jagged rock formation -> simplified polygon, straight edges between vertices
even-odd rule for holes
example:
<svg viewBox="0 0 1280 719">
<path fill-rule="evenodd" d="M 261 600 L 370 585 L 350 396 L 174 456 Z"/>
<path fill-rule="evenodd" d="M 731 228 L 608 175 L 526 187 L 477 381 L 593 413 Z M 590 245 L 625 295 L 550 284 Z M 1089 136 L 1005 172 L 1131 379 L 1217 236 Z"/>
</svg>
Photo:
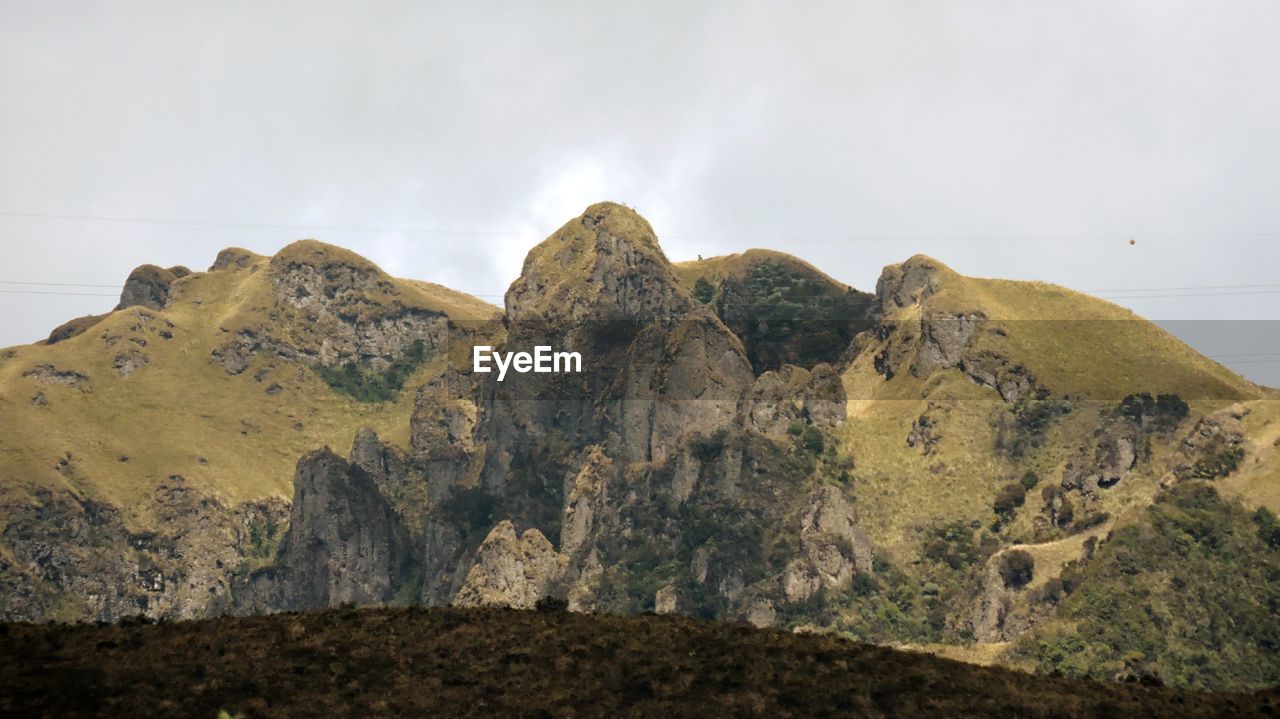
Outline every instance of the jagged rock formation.
<svg viewBox="0 0 1280 719">
<path fill-rule="evenodd" d="M 409 533 L 372 478 L 363 468 L 348 463 L 327 448 L 309 454 L 299 462 L 289 523 L 274 566 L 252 578 L 244 603 L 248 609 L 306 609 L 337 606 L 346 603 L 382 603 L 392 599 L 410 579 L 414 558 Z"/>
<path fill-rule="evenodd" d="M 788 628 L 835 629 L 876 641 L 926 644 L 1013 641 L 1053 621 L 1075 568 L 1143 503 L 1188 482 L 1219 482 L 1260 495 L 1275 439 L 1261 392 L 1172 343 L 1159 361 L 1127 355 L 1167 338 L 1102 304 L 1053 287 L 964 278 L 922 255 L 884 270 L 874 297 L 847 288 L 794 258 L 767 252 L 672 265 L 647 222 L 625 206 L 601 202 L 533 248 L 501 311 L 439 287 L 392 278 L 361 257 L 314 241 L 297 242 L 269 258 L 232 247 L 200 275 L 147 269 L 126 290 L 129 307 L 59 329 L 49 343 L 0 353 L 0 410 L 19 419 L 0 430 L 5 493 L 0 494 L 0 587 L 8 617 L 185 617 L 363 604 L 410 603 L 529 607 L 549 595 L 575 611 L 688 613 Z M 494 375 L 471 371 L 472 343 L 515 352 L 545 345 L 582 355 L 582 373 Z M 998 568 L 1012 546 L 1038 553 L 1034 586 L 1008 587 Z M 1072 320 L 1070 335 L 1039 319 L 1039 313 Z M 1240 399 L 1224 409 L 1182 401 L 1188 399 Z M 351 443 L 349 460 L 319 447 Z M 1086 318 L 1115 325 L 1090 336 Z M 108 425 L 129 417 L 130 432 Z"/>
<path fill-rule="evenodd" d="M 503 606 L 521 609 L 531 609 L 540 599 L 558 593 L 568 562 L 537 529 L 528 529 L 518 537 L 514 526 L 509 520 L 502 520 L 488 535 L 478 550 L 476 558 L 453 602 L 457 606 Z"/>
<path fill-rule="evenodd" d="M 838 590 L 848 589 L 856 573 L 871 573 L 874 551 L 866 531 L 857 523 L 853 507 L 846 497 L 833 487 L 827 485 L 814 490 L 806 499 L 801 518 L 801 554 L 788 565 L 783 578 L 784 589 L 787 599 L 794 602 L 805 601 L 821 589 Z"/>
</svg>

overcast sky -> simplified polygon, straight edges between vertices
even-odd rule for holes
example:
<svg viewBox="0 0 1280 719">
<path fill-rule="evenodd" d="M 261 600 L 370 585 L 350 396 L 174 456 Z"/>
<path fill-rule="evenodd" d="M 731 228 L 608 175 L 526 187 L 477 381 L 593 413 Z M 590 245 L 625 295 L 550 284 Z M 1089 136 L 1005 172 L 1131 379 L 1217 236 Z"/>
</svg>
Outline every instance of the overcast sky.
<svg viewBox="0 0 1280 719">
<path fill-rule="evenodd" d="M 112 294 L 112 288 L 40 286 L 34 282 L 117 285 L 142 262 L 205 269 L 220 248 L 237 244 L 266 254 L 308 235 L 351 248 L 398 275 L 426 279 L 482 295 L 499 295 L 517 274 L 526 249 L 592 202 L 610 198 L 636 207 L 655 227 L 670 258 L 680 260 L 766 246 L 795 253 L 858 288 L 872 288 L 882 266 L 924 251 L 966 274 L 1052 281 L 1113 298 L 1151 318 L 1165 320 L 1280 320 L 1280 4 L 1274 0 L 1042 2 L 516 2 L 506 3 L 0 1 L 0 311 L 0 345 L 34 341 L 68 318 L 112 307 L 112 297 L 19 294 L 41 290 Z M 1280 386 L 1280 345 L 1275 322 L 1198 322 L 1169 326 L 1256 380 Z"/>
</svg>

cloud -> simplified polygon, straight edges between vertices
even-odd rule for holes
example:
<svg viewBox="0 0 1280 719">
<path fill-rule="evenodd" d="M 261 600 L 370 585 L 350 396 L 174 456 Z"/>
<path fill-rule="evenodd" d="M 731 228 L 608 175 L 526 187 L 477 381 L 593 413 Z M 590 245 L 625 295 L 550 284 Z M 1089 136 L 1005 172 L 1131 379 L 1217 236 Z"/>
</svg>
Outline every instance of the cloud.
<svg viewBox="0 0 1280 719">
<path fill-rule="evenodd" d="M 1266 0 L 1225 2 L 902 2 L 658 2 L 627 6 L 574 2 L 426 5 L 394 2 L 289 4 L 4 3 L 0 39 L 0 211 L 333 227 L 450 230 L 446 232 L 312 231 L 0 217 L 8 280 L 112 283 L 143 262 L 205 266 L 221 246 L 242 245 L 267 253 L 304 234 L 353 248 L 392 270 L 480 294 L 502 294 L 527 249 L 591 202 L 608 198 L 632 204 L 650 219 L 675 260 L 766 245 L 794 252 L 854 286 L 871 287 L 882 266 L 923 250 L 970 274 L 1049 280 L 1084 289 L 1264 284 L 1279 261 L 1280 95 L 1266 91 L 1280 62 L 1280 6 Z M 75 312 L 109 308 L 110 299 L 1 294 L 0 344 L 31 341 Z M 1256 296 L 1136 298 L 1130 306 L 1156 318 L 1276 319 L 1277 303 Z M 1098 238 L 1143 237 L 1137 246 Z"/>
</svg>

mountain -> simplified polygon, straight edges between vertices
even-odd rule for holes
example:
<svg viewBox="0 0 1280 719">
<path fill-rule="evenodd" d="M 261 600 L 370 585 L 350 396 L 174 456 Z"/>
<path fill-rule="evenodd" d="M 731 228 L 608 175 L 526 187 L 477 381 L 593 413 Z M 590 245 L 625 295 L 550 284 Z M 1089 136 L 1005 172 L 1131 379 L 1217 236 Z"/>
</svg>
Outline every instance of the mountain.
<svg viewBox="0 0 1280 719">
<path fill-rule="evenodd" d="M 679 264 L 668 261 L 650 224 L 624 205 L 594 204 L 531 250 L 501 309 L 435 285 L 392 278 L 355 254 L 313 241 L 296 242 L 270 258 L 227 249 L 206 273 L 146 266 L 131 274 L 115 312 L 64 324 L 45 342 L 0 353 L 0 611 L 6 619 L 194 618 L 376 604 L 530 607 L 550 596 L 577 612 L 679 614 L 814 631 L 1040 671 L 1111 678 L 1158 677 L 1181 686 L 1242 689 L 1274 685 L 1280 672 L 1274 617 L 1280 604 L 1280 473 L 1276 391 L 1251 384 L 1131 312 L 1053 285 L 964 277 L 924 255 L 884 269 L 874 293 L 849 288 L 794 257 L 764 250 Z M 473 372 L 473 346 L 507 354 L 546 346 L 581 356 L 581 373 Z"/>
</svg>

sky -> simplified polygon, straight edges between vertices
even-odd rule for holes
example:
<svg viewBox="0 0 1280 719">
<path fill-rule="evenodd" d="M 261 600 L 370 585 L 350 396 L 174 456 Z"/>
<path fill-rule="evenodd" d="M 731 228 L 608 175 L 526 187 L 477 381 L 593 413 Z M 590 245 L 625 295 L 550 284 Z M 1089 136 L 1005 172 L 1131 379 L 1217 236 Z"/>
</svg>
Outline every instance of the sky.
<svg viewBox="0 0 1280 719">
<path fill-rule="evenodd" d="M 883 266 L 923 252 L 968 275 L 1051 281 L 1114 300 L 1163 325 L 1253 380 L 1280 386 L 1280 91 L 1280 4 L 1273 0 L 1041 2 L 986 1 L 702 2 L 113 2 L 0 0 L 0 346 L 36 341 L 70 317 L 108 310 L 130 269 L 144 263 L 207 268 L 220 248 L 239 245 L 268 255 L 297 238 L 313 237 L 358 251 L 395 275 L 434 281 L 499 302 L 529 248 L 596 200 L 624 201 L 648 218 L 673 261 L 766 247 L 792 252 L 852 286 L 871 290 Z"/>
</svg>

